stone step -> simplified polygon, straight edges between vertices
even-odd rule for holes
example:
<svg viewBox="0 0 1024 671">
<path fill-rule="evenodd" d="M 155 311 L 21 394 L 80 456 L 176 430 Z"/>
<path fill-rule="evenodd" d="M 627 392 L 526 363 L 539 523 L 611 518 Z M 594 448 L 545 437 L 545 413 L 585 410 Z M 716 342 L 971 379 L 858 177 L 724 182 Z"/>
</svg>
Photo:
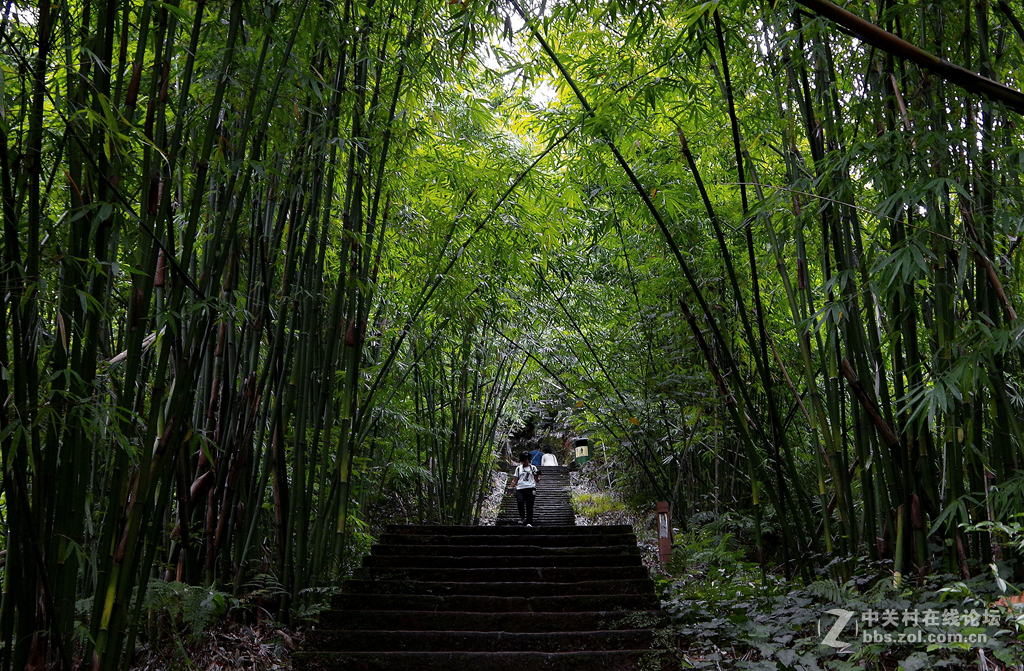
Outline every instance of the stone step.
<svg viewBox="0 0 1024 671">
<path fill-rule="evenodd" d="M 543 555 L 501 556 L 420 556 L 414 555 L 392 556 L 368 555 L 363 557 L 363 566 L 367 568 L 379 567 L 394 568 L 468 568 L 543 567 L 555 564 L 565 567 L 600 566 L 636 566 L 643 565 L 639 554 L 617 554 L 552 556 L 548 554 Z"/>
<path fill-rule="evenodd" d="M 647 610 L 659 608 L 659 601 L 652 591 L 644 594 L 618 594 L 538 596 L 523 597 L 480 595 L 429 595 L 345 593 L 332 597 L 332 607 L 340 609 L 381 610 L 469 611 L 476 612 L 562 612 L 608 610 Z"/>
<path fill-rule="evenodd" d="M 545 527 L 555 526 L 563 524 L 567 521 L 575 519 L 575 514 L 569 511 L 534 511 L 531 523 L 545 523 Z M 513 511 L 508 513 L 500 513 L 497 519 L 518 523 L 519 517 L 517 511 Z"/>
<path fill-rule="evenodd" d="M 490 652 L 570 652 L 580 650 L 628 650 L 650 648 L 655 641 L 655 633 L 650 629 L 549 632 L 491 632 L 450 630 L 446 631 L 423 631 L 413 630 L 339 631 L 313 631 L 308 633 L 305 644 L 324 652 L 347 651 L 354 652 L 373 651 L 386 652 L 425 651 L 432 652 L 453 651 Z"/>
<path fill-rule="evenodd" d="M 566 632 L 663 626 L 668 621 L 663 611 L 655 610 L 624 612 L 619 611 L 482 613 L 478 612 L 432 612 L 401 610 L 330 610 L 321 615 L 320 628 L 324 630 L 417 630 L 421 631 L 456 630 L 487 632 Z"/>
<path fill-rule="evenodd" d="M 437 534 L 429 535 L 383 534 L 380 539 L 381 544 L 399 545 L 404 544 L 448 545 L 471 545 L 476 544 L 499 545 L 520 545 L 527 544 L 548 547 L 575 547 L 621 545 L 636 545 L 636 537 L 632 534 L 586 534 L 569 536 L 555 533 L 542 533 L 550 530 L 542 528 L 531 534 L 531 529 L 524 527 L 521 533 L 508 533 L 504 535 L 481 536 L 477 535 L 443 535 Z"/>
<path fill-rule="evenodd" d="M 424 535 L 475 535 L 479 536 L 506 535 L 505 531 L 489 526 L 462 525 L 458 526 L 446 525 L 403 525 L 389 524 L 386 528 L 386 533 L 391 534 Z M 569 526 L 545 530 L 544 535 L 555 533 L 574 536 L 579 535 L 633 534 L 633 528 L 629 525 L 620 525 Z"/>
<path fill-rule="evenodd" d="M 534 511 L 537 512 L 541 510 L 572 510 L 571 506 L 559 501 L 547 501 L 539 498 L 534 501 Z M 512 502 L 502 506 L 501 510 L 513 512 L 518 510 L 518 503 Z"/>
<path fill-rule="evenodd" d="M 360 569 L 368 575 L 356 577 L 373 580 L 399 580 L 444 581 L 457 583 L 472 582 L 512 582 L 519 581 L 560 583 L 592 581 L 635 580 L 645 579 L 649 577 L 647 569 L 642 566 L 612 567 L 576 567 L 551 566 L 545 567 L 471 568 L 448 568 Z"/>
<path fill-rule="evenodd" d="M 549 496 L 537 495 L 534 500 L 534 508 L 536 509 L 543 506 L 567 508 L 571 509 L 571 505 L 560 496 Z M 502 503 L 502 507 L 509 509 L 514 509 L 518 507 L 518 501 L 513 498 L 507 498 Z"/>
<path fill-rule="evenodd" d="M 300 671 L 323 671 L 334 670 L 355 671 L 483 671 L 509 670 L 550 671 L 676 671 L 682 667 L 682 661 L 673 653 L 667 651 L 634 650 L 630 651 L 597 651 L 556 653 L 534 652 L 343 652 L 297 652 L 292 655 L 293 666 Z"/>
<path fill-rule="evenodd" d="M 542 523 L 547 527 L 565 524 L 565 521 L 575 520 L 575 514 L 569 511 L 534 511 L 531 524 Z M 507 520 L 510 522 L 518 523 L 519 517 L 516 511 L 499 514 L 498 519 Z"/>
<path fill-rule="evenodd" d="M 499 671 L 513 669 L 560 671 L 655 671 L 681 668 L 684 660 L 666 650 L 656 627 L 667 624 L 630 525 L 576 527 L 565 481 L 566 468 L 544 469 L 534 510 L 534 527 L 520 526 L 513 496 L 505 497 L 496 526 L 469 527 L 390 525 L 355 574 L 332 599 L 332 609 L 322 614 L 319 625 L 307 633 L 306 645 L 313 650 L 296 652 L 292 657 L 294 671 Z"/>
<path fill-rule="evenodd" d="M 572 518 L 565 516 L 553 520 L 535 519 L 532 523 L 534 527 L 544 527 L 549 524 L 562 523 Z M 521 523 L 517 520 L 519 519 L 506 518 L 502 519 L 496 520 L 495 524 L 504 527 L 517 526 Z"/>
<path fill-rule="evenodd" d="M 372 555 L 405 556 L 413 555 L 428 556 L 499 556 L 550 555 L 553 563 L 558 563 L 560 557 L 574 555 L 626 554 L 640 554 L 640 548 L 635 545 L 592 546 L 578 547 L 543 547 L 535 545 L 524 544 L 520 545 L 444 545 L 434 546 L 412 545 L 374 545 L 371 550 Z"/>
<path fill-rule="evenodd" d="M 535 500 L 546 499 L 559 499 L 568 504 L 570 486 L 568 484 L 555 482 L 543 482 L 540 486 L 535 489 Z M 506 493 L 502 498 L 502 502 L 515 502 L 516 498 L 515 493 L 510 494 Z"/>
<path fill-rule="evenodd" d="M 501 582 L 481 581 L 465 582 L 381 579 L 377 580 L 350 579 L 343 583 L 344 593 L 370 595 L 387 595 L 488 596 L 533 598 L 531 597 L 590 595 L 625 595 L 646 594 L 653 591 L 653 582 L 648 578 L 630 579 L 594 580 L 571 582 L 531 582 L 525 581 Z"/>
<path fill-rule="evenodd" d="M 535 511 L 532 520 L 532 524 L 543 523 L 547 527 L 561 525 L 568 521 L 575 520 L 575 514 L 570 511 Z M 500 513 L 497 519 L 518 524 L 519 517 L 517 511 L 505 513 Z"/>
</svg>

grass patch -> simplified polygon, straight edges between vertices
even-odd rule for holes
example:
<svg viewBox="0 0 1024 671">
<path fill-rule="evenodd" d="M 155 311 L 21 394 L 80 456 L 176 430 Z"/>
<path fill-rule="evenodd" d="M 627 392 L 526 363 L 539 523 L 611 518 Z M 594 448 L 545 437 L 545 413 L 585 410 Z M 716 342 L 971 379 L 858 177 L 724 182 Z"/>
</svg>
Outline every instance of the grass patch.
<svg viewBox="0 0 1024 671">
<path fill-rule="evenodd" d="M 593 521 L 603 514 L 613 512 L 626 511 L 625 505 L 611 494 L 604 492 L 596 492 L 594 493 L 572 493 L 572 505 L 576 514 Z"/>
</svg>

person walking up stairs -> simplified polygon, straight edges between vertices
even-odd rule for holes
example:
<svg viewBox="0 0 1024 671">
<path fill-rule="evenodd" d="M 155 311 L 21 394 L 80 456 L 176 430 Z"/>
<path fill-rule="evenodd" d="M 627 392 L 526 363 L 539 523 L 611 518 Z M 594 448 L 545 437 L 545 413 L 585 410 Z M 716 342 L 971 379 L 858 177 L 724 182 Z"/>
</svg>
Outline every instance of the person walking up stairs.
<svg viewBox="0 0 1024 671">
<path fill-rule="evenodd" d="M 575 524 L 575 515 L 571 505 L 569 493 L 569 470 L 567 466 L 539 466 L 537 484 L 535 492 L 533 526 L 570 526 Z M 497 525 L 514 525 L 519 523 L 519 518 L 515 494 L 506 490 L 496 522 Z"/>
</svg>

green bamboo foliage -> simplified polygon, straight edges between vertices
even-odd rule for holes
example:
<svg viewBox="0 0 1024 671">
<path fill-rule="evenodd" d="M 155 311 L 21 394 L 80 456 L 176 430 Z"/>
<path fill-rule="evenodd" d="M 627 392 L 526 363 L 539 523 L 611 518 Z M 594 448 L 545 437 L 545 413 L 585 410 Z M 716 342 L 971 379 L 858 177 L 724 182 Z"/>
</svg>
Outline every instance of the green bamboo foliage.
<svg viewBox="0 0 1024 671">
<path fill-rule="evenodd" d="M 362 467 L 369 460 L 389 469 L 383 439 L 404 439 L 373 405 L 395 397 L 368 393 L 373 374 L 394 382 L 390 353 L 413 356 L 394 335 L 407 293 L 394 297 L 381 290 L 383 265 L 393 262 L 395 211 L 412 212 L 420 205 L 394 176 L 417 145 L 412 109 L 447 57 L 424 48 L 443 34 L 468 35 L 477 20 L 463 21 L 457 8 L 388 3 L 301 4 L 85 2 L 60 5 L 5 3 L 2 30 L 4 79 L 2 153 L 3 248 L 2 391 L 11 400 L 0 415 L 5 527 L 0 666 L 15 670 L 46 659 L 68 669 L 77 653 L 99 669 L 122 668 L 139 638 L 150 579 L 242 588 L 257 572 L 272 571 L 285 588 L 284 616 L 300 607 L 305 589 L 339 577 L 353 538 L 349 521 L 371 519 L 388 477 Z M 432 365 L 448 377 L 444 460 L 428 477 L 462 489 L 446 492 L 446 519 L 473 520 L 505 401 L 522 363 L 493 351 L 493 336 L 481 331 Z M 421 313 L 431 297 L 425 288 L 416 300 Z M 75 603 L 91 602 L 90 613 L 76 616 Z M 459 258 L 443 249 L 448 274 Z M 488 181 L 482 201 L 498 190 Z"/>
<path fill-rule="evenodd" d="M 649 234 L 636 224 L 636 239 L 621 245 L 665 243 L 662 254 L 684 273 L 673 285 L 652 290 L 659 300 L 674 293 L 681 299 L 694 346 L 707 366 L 706 383 L 731 410 L 733 439 L 746 455 L 747 467 L 707 482 L 707 492 L 734 487 L 738 476 L 746 493 L 736 506 L 752 512 L 760 529 L 766 498 L 773 533 L 781 535 L 780 560 L 792 571 L 829 559 L 834 554 L 892 559 L 896 579 L 944 560 L 949 569 L 966 573 L 968 558 L 987 561 L 1003 549 L 995 537 L 965 537 L 957 525 L 988 520 L 993 499 L 985 482 L 996 483 L 996 502 L 1012 506 L 1020 454 L 1019 279 L 1012 257 L 1020 231 L 1014 131 L 1009 113 L 879 49 L 862 47 L 821 19 L 790 7 L 665 9 L 640 3 L 596 4 L 561 9 L 530 30 L 564 89 L 559 105 L 578 109 L 592 121 L 576 148 L 594 167 L 577 188 L 632 191 L 616 203 L 621 217 L 649 216 Z M 999 81 L 1014 75 L 1006 64 L 1017 50 L 998 37 L 1013 26 L 978 2 L 966 16 L 942 7 L 939 26 L 923 19 L 925 8 L 883 6 L 869 20 L 927 50 Z M 582 13 L 619 27 L 618 39 L 602 29 L 579 28 Z M 663 442 L 682 434 L 646 420 L 641 430 Z M 764 281 L 777 290 L 774 307 L 765 307 Z M 929 548 L 929 537 L 944 539 L 944 558 Z M 575 355 L 592 367 L 600 356 L 585 349 Z M 603 413 L 635 413 L 625 401 Z M 667 413 L 670 421 L 685 421 L 685 411 Z M 699 263 L 721 283 L 693 271 Z M 672 144 L 682 149 L 675 164 L 669 157 Z M 620 82 L 612 92 L 600 82 Z M 992 51 L 1005 59 L 997 68 Z M 691 257 L 678 251 L 693 244 Z"/>
</svg>

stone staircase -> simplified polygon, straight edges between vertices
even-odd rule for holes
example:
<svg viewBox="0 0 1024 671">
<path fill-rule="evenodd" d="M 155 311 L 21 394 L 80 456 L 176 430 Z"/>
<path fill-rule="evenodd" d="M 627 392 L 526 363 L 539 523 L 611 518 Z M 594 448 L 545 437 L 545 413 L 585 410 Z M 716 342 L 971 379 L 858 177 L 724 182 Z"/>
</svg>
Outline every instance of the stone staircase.
<svg viewBox="0 0 1024 671">
<path fill-rule="evenodd" d="M 322 615 L 320 626 L 306 635 L 306 650 L 292 655 L 295 671 L 499 670 L 606 671 L 680 669 L 676 656 L 658 645 L 657 627 L 665 622 L 630 525 L 577 527 L 390 526 L 365 559 L 359 576 L 344 583 L 342 593 L 334 597 L 331 610 Z"/>
<path fill-rule="evenodd" d="M 540 475 L 537 486 L 534 510 L 534 526 L 563 526 L 575 524 L 575 515 L 570 502 L 569 493 L 569 468 L 565 466 L 537 467 Z M 518 524 L 518 513 L 515 495 L 506 493 L 503 499 L 495 525 Z"/>
</svg>

